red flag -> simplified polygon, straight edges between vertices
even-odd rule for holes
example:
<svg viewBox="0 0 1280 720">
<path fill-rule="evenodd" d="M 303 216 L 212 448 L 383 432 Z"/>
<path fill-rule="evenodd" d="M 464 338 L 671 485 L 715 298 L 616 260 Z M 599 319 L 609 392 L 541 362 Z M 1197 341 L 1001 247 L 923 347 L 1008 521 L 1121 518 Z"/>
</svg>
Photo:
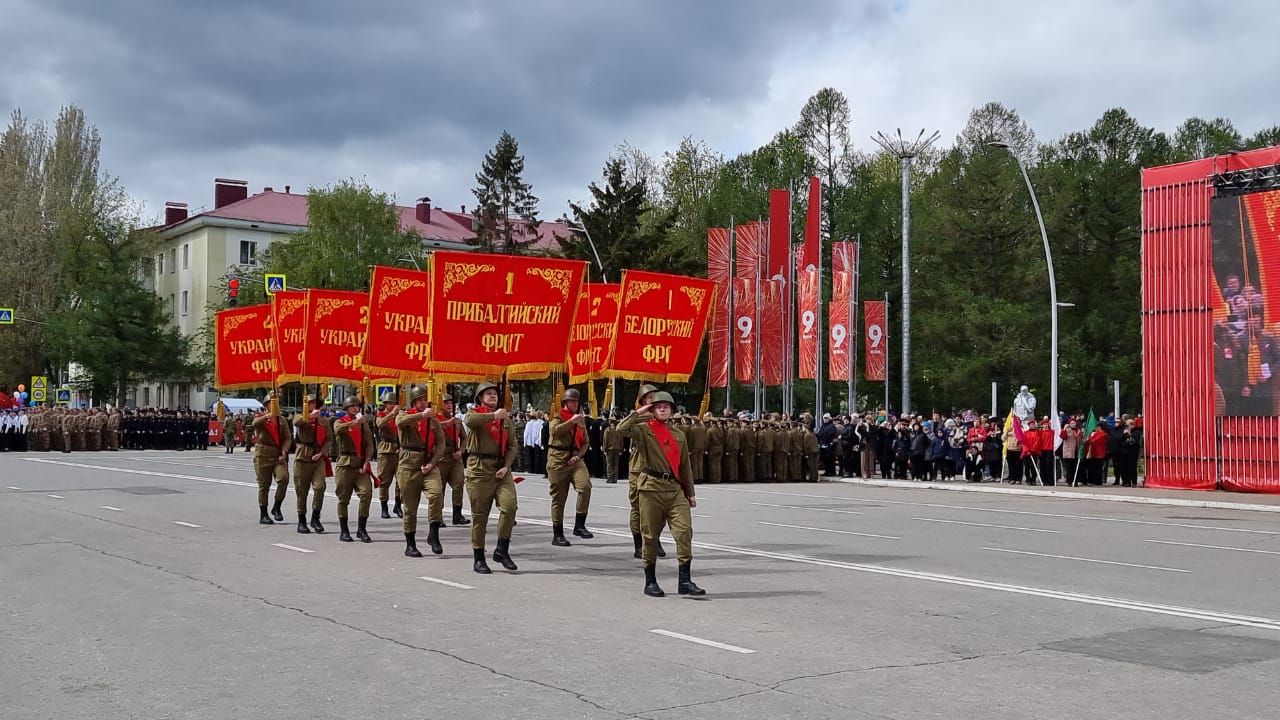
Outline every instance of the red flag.
<svg viewBox="0 0 1280 720">
<path fill-rule="evenodd" d="M 755 381 L 756 331 L 755 323 L 756 294 L 757 280 L 753 278 L 740 278 L 734 279 L 734 355 L 735 377 L 738 382 L 751 383 Z"/>
<path fill-rule="evenodd" d="M 854 276 L 857 272 L 858 258 L 858 247 L 856 243 L 845 241 L 832 243 L 832 264 L 833 278 L 835 273 L 848 273 Z"/>
<path fill-rule="evenodd" d="M 753 221 L 735 227 L 734 231 L 735 259 L 735 277 L 740 278 L 755 278 L 760 275 L 762 264 L 762 256 L 764 252 L 762 227 L 760 223 Z"/>
<path fill-rule="evenodd" d="M 828 304 L 829 326 L 828 342 L 829 362 L 829 380 L 848 381 L 850 364 L 849 311 L 849 304 L 846 294 L 844 298 L 836 297 Z"/>
<path fill-rule="evenodd" d="M 705 279 L 631 270 L 623 271 L 620 304 L 606 374 L 612 377 L 637 380 L 656 380 L 660 382 L 688 382 L 700 355 L 715 291 L 714 283 Z"/>
<path fill-rule="evenodd" d="M 728 364 L 728 349 L 732 335 L 729 318 L 730 276 L 730 250 L 729 233 L 727 228 L 708 228 L 708 278 L 714 282 L 716 287 L 715 303 L 713 307 L 710 326 L 709 383 L 711 387 L 723 388 L 728 386 L 729 371 Z"/>
<path fill-rule="evenodd" d="M 803 270 L 816 267 L 820 254 L 821 180 L 815 176 L 810 178 L 808 204 L 802 258 L 798 269 Z"/>
<path fill-rule="evenodd" d="M 784 323 L 787 316 L 786 303 L 785 282 L 778 279 L 762 280 L 761 291 L 761 304 L 759 341 L 761 345 L 761 370 L 762 384 L 768 386 L 779 386 L 783 384 L 784 370 L 783 366 L 784 330 Z"/>
<path fill-rule="evenodd" d="M 819 296 L 818 274 L 816 269 L 807 270 L 800 268 L 797 272 L 798 323 L 799 351 L 799 377 L 803 379 L 813 379 L 817 377 L 817 360 L 818 334 L 816 324 L 816 312 L 818 308 Z M 803 248 L 797 255 L 797 263 L 803 263 Z"/>
<path fill-rule="evenodd" d="M 769 193 L 769 243 L 764 274 L 765 278 L 778 278 L 785 281 L 787 277 L 787 265 L 790 254 L 790 191 L 783 189 L 771 189 Z"/>
<path fill-rule="evenodd" d="M 885 325 L 885 303 L 881 301 L 867 301 L 864 306 L 865 346 L 865 360 L 866 378 L 871 381 L 884 381 L 886 376 L 887 342 L 888 338 L 887 329 Z"/>
</svg>

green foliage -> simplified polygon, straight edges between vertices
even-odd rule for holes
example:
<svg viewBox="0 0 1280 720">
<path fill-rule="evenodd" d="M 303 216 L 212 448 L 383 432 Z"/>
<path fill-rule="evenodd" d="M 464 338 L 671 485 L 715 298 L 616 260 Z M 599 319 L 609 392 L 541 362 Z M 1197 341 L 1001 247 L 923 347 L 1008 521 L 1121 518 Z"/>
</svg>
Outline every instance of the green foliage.
<svg viewBox="0 0 1280 720">
<path fill-rule="evenodd" d="M 537 241 L 539 224 L 537 213 L 538 198 L 533 195 L 531 185 L 523 181 L 524 157 L 519 154 L 518 143 L 510 133 L 503 132 L 493 150 L 486 154 L 480 171 L 475 177 L 478 186 L 472 190 L 478 202 L 475 212 L 477 231 L 475 246 L 482 251 L 520 254 Z"/>
<path fill-rule="evenodd" d="M 613 282 L 619 282 L 623 269 L 634 269 L 685 272 L 697 270 L 696 256 L 689 247 L 672 248 L 667 240 L 667 235 L 674 222 L 675 211 L 654 208 L 650 203 L 647 181 L 642 178 L 631 180 L 627 178 L 626 164 L 622 158 L 611 158 L 603 168 L 604 187 L 594 182 L 588 187 L 593 199 L 587 207 L 574 203 L 570 206 L 577 222 L 585 228 L 587 234 L 576 234 L 558 240 L 563 255 L 586 260 L 591 264 L 591 275 L 598 277 L 599 272 L 587 236 L 594 242 L 604 268 L 604 277 Z"/>
</svg>

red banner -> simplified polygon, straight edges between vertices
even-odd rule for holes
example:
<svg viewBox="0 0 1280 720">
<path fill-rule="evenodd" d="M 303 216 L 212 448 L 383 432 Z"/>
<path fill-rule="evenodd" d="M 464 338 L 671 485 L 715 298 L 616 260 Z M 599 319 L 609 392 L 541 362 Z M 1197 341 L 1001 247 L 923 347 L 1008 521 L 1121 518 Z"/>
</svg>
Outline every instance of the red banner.
<svg viewBox="0 0 1280 720">
<path fill-rule="evenodd" d="M 819 284 L 817 270 L 797 270 L 798 332 L 799 343 L 798 356 L 799 360 L 798 369 L 800 379 L 815 379 L 818 374 L 817 365 L 818 331 L 816 324 L 819 299 Z M 798 262 L 803 263 L 803 253 L 798 258 Z"/>
<path fill-rule="evenodd" d="M 819 258 L 821 239 L 821 180 L 816 176 L 810 178 L 803 251 L 799 270 L 806 270 L 810 268 L 816 268 Z"/>
<path fill-rule="evenodd" d="M 273 335 L 277 365 L 279 369 L 279 375 L 276 380 L 278 384 L 282 384 L 300 380 L 302 376 L 302 355 L 304 346 L 307 296 L 305 291 L 280 291 L 272 295 L 271 304 L 274 328 Z"/>
<path fill-rule="evenodd" d="M 764 274 L 766 278 L 774 278 L 785 280 L 788 276 L 788 261 L 790 257 L 791 238 L 790 191 L 785 189 L 770 189 L 769 194 L 769 222 L 767 262 Z"/>
<path fill-rule="evenodd" d="M 621 284 L 584 284 L 583 292 L 579 297 L 573 334 L 569 345 L 568 362 L 569 382 L 574 385 L 600 376 L 606 368 L 621 299 Z"/>
<path fill-rule="evenodd" d="M 756 379 L 755 373 L 757 332 L 756 322 L 757 292 L 758 281 L 753 278 L 739 278 L 733 280 L 734 290 L 733 304 L 734 314 L 734 329 L 733 343 L 735 379 L 742 383 L 754 383 Z"/>
<path fill-rule="evenodd" d="M 865 368 L 867 380 L 876 381 L 884 381 L 886 377 L 886 370 L 888 339 L 884 301 L 868 301 L 864 304 Z"/>
<path fill-rule="evenodd" d="M 568 348 L 586 267 L 583 261 L 463 252 L 436 251 L 433 256 L 430 336 L 444 339 L 432 347 L 430 364 L 438 374 L 487 374 L 495 377 L 505 372 L 512 378 L 533 378 L 565 370 Z"/>
<path fill-rule="evenodd" d="M 270 305 L 264 304 L 220 311 L 215 315 L 215 385 L 221 390 L 229 390 L 272 386 L 277 372 L 273 334 L 273 324 Z"/>
<path fill-rule="evenodd" d="M 734 275 L 738 278 L 755 278 L 759 276 L 765 260 L 764 256 L 767 250 L 765 246 L 764 226 L 756 220 L 736 226 L 733 233 L 733 240 L 735 255 Z"/>
<path fill-rule="evenodd" d="M 841 241 L 832 244 L 832 266 L 833 278 L 837 273 L 857 274 L 858 260 L 858 246 L 855 242 Z"/>
<path fill-rule="evenodd" d="M 657 273 L 624 270 L 621 288 L 622 297 L 606 374 L 616 378 L 670 382 L 688 382 L 700 355 L 716 286 L 709 280 Z"/>
<path fill-rule="evenodd" d="M 848 300 L 837 298 L 828 303 L 828 359 L 829 380 L 848 381 L 850 368 L 850 353 L 851 339 L 849 335 L 849 312 L 850 308 Z"/>
<path fill-rule="evenodd" d="M 428 374 L 429 346 L 429 333 L 430 273 L 423 271 L 381 266 L 374 266 L 367 301 L 369 308 L 369 322 L 361 359 L 366 371 L 393 376 L 405 383 Z"/>
<path fill-rule="evenodd" d="M 710 345 L 708 371 L 710 387 L 727 388 L 729 379 L 728 352 L 732 335 L 729 319 L 729 304 L 731 284 L 731 252 L 728 228 L 708 228 L 708 278 L 716 284 L 716 296 L 709 329 Z"/>
<path fill-rule="evenodd" d="M 361 383 L 366 377 L 361 361 L 368 310 L 368 295 L 362 291 L 307 290 L 307 315 L 302 362 L 302 382 L 352 381 Z"/>
<path fill-rule="evenodd" d="M 761 366 L 762 384 L 768 386 L 782 386 L 784 374 L 784 324 L 788 315 L 787 309 L 788 305 L 784 281 L 779 279 L 762 280 L 761 291 L 760 320 Z"/>
</svg>

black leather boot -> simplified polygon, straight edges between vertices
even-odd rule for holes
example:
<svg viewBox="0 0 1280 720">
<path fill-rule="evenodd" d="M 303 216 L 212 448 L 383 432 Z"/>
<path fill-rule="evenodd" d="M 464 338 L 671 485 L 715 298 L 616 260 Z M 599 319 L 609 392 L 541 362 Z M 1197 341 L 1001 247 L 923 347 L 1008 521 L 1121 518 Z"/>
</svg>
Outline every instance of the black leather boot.
<svg viewBox="0 0 1280 720">
<path fill-rule="evenodd" d="M 324 533 L 326 531 L 320 522 L 320 510 L 313 510 L 310 523 L 310 527 L 315 533 L 320 534 Z"/>
<path fill-rule="evenodd" d="M 551 544 L 554 546 L 568 547 L 571 545 L 564 536 L 562 523 L 553 523 L 553 539 Z"/>
<path fill-rule="evenodd" d="M 644 569 L 645 573 L 645 581 L 644 594 L 651 597 L 665 597 L 665 593 L 658 584 L 656 580 L 656 565 L 646 565 Z"/>
<path fill-rule="evenodd" d="M 679 565 L 678 593 L 681 595 L 702 596 L 706 595 L 706 591 L 697 586 L 691 579 L 691 563 L 686 562 Z"/>
<path fill-rule="evenodd" d="M 274 524 L 273 520 L 268 516 L 267 506 L 263 505 L 260 508 L 260 518 L 259 523 L 265 525 L 270 525 Z"/>
<path fill-rule="evenodd" d="M 281 510 L 281 501 L 276 501 L 273 505 L 271 512 L 271 514 L 275 522 L 283 522 L 283 516 Z"/>
<path fill-rule="evenodd" d="M 500 563 L 507 571 L 515 571 L 519 568 L 512 560 L 509 555 L 509 550 L 510 538 L 498 538 L 493 557 L 494 561 Z"/>
<path fill-rule="evenodd" d="M 591 539 L 595 536 L 588 531 L 585 524 L 587 516 L 585 513 L 577 513 L 575 516 L 575 526 L 573 532 L 574 536 L 586 539 Z"/>
<path fill-rule="evenodd" d="M 439 530 L 443 523 L 431 523 L 429 528 L 428 543 L 433 554 L 439 555 L 443 553 L 443 549 L 439 539 Z"/>
<path fill-rule="evenodd" d="M 367 544 L 373 542 L 367 532 L 366 525 L 367 527 L 367 517 L 360 517 L 358 520 L 358 527 L 355 538 Z"/>
<path fill-rule="evenodd" d="M 463 506 L 454 506 L 452 524 L 456 526 L 466 526 L 471 524 L 471 521 L 463 516 Z"/>
<path fill-rule="evenodd" d="M 642 547 L 643 541 L 641 533 L 632 533 L 634 545 L 634 553 L 633 557 L 636 559 L 642 559 Z"/>
<path fill-rule="evenodd" d="M 339 540 L 343 542 L 353 542 L 353 539 L 349 531 L 348 518 L 339 518 L 340 532 Z"/>
<path fill-rule="evenodd" d="M 311 530 L 308 528 L 305 513 L 298 513 L 298 521 L 297 532 L 301 534 L 310 534 Z"/>
<path fill-rule="evenodd" d="M 661 558 L 665 558 L 666 554 L 665 550 L 662 545 L 660 538 L 657 544 L 657 557 Z"/>
<path fill-rule="evenodd" d="M 485 551 L 482 549 L 473 549 L 473 555 L 474 559 L 473 568 L 474 572 L 481 574 L 491 574 L 491 571 L 486 562 L 485 555 Z"/>
<path fill-rule="evenodd" d="M 394 504 L 393 513 L 397 518 L 403 518 L 402 504 L 401 499 L 397 497 Z"/>
<path fill-rule="evenodd" d="M 381 519 L 390 519 L 391 515 L 388 510 L 388 501 L 380 501 L 381 509 Z"/>
<path fill-rule="evenodd" d="M 416 532 L 405 533 L 406 544 L 406 548 L 404 552 L 404 556 L 418 558 L 423 557 L 422 553 L 416 548 Z"/>
</svg>

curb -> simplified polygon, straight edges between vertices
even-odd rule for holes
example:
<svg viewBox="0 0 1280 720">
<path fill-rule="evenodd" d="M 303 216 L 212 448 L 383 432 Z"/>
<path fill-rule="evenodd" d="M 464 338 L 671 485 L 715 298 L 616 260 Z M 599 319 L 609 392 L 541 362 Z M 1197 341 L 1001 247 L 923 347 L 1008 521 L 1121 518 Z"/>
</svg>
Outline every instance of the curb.
<svg viewBox="0 0 1280 720">
<path fill-rule="evenodd" d="M 1054 490 L 1035 490 L 1023 488 L 984 486 L 980 484 L 963 484 L 899 481 L 853 478 L 830 478 L 823 481 L 845 484 L 900 489 L 923 489 L 978 493 L 1028 496 L 1042 498 L 1079 499 L 1140 504 L 1276 513 L 1280 513 L 1280 505 L 1271 505 L 1188 499 L 1075 492 L 1065 492 Z"/>
</svg>

